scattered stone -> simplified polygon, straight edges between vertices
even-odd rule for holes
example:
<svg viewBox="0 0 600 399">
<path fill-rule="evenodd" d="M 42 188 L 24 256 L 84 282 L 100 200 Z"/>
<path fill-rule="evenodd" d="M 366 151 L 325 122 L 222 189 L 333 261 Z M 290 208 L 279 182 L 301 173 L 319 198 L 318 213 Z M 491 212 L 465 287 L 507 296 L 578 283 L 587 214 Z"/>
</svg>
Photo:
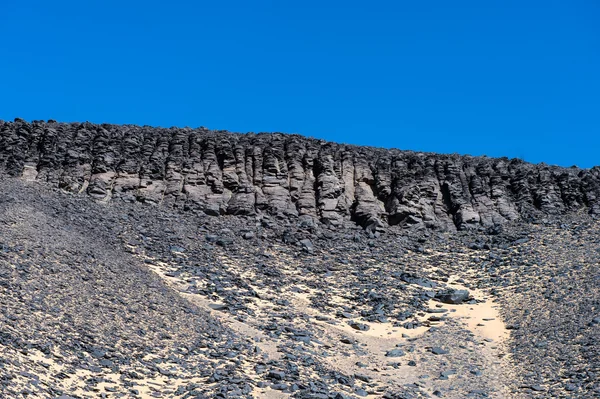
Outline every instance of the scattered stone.
<svg viewBox="0 0 600 399">
<path fill-rule="evenodd" d="M 312 253 L 314 252 L 314 247 L 312 241 L 308 239 L 302 239 L 304 240 L 300 240 L 299 242 L 304 250 L 307 252 Z"/>
<path fill-rule="evenodd" d="M 255 238 L 255 233 L 253 232 L 246 232 L 242 234 L 242 236 L 244 239 L 249 240 Z"/>
<path fill-rule="evenodd" d="M 442 347 L 432 347 L 430 350 L 432 353 L 438 355 L 447 354 L 450 352 L 446 350 L 441 348 Z"/>
<path fill-rule="evenodd" d="M 394 350 L 387 351 L 385 355 L 387 357 L 400 357 L 405 355 L 405 353 L 403 350 L 399 349 L 392 349 Z"/>
<path fill-rule="evenodd" d="M 371 328 L 366 324 L 357 322 L 350 322 L 349 325 L 354 329 L 360 331 L 367 331 Z"/>
<path fill-rule="evenodd" d="M 268 374 L 268 378 L 276 380 L 281 380 L 285 379 L 285 373 L 282 371 L 271 370 Z"/>
<path fill-rule="evenodd" d="M 441 376 L 446 378 L 457 373 L 457 371 L 453 369 L 449 370 L 446 370 L 441 372 Z"/>
<path fill-rule="evenodd" d="M 235 241 L 231 238 L 227 237 L 221 237 L 216 240 L 216 244 L 223 247 L 232 245 L 234 242 Z"/>
<path fill-rule="evenodd" d="M 450 289 L 445 291 L 439 292 L 436 294 L 436 298 L 440 300 L 441 302 L 449 304 L 461 304 L 469 298 L 469 290 L 462 290 Z"/>
</svg>

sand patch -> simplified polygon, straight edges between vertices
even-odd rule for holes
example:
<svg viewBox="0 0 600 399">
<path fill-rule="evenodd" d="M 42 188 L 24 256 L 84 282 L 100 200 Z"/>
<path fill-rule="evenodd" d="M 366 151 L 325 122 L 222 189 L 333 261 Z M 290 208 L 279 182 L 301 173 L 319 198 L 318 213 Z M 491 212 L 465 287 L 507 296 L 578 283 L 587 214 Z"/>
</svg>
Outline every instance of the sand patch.
<svg viewBox="0 0 600 399">
<path fill-rule="evenodd" d="M 500 344 L 505 342 L 509 337 L 509 333 L 499 311 L 500 306 L 494 302 L 494 298 L 481 290 L 473 289 L 469 289 L 470 295 L 480 302 L 473 304 L 465 303 L 457 305 L 441 303 L 433 300 L 429 302 L 432 308 L 443 309 L 449 310 L 443 315 L 460 320 L 467 329 L 482 339 Z M 454 283 L 448 285 L 453 288 L 458 289 L 468 289 L 460 285 Z"/>
</svg>

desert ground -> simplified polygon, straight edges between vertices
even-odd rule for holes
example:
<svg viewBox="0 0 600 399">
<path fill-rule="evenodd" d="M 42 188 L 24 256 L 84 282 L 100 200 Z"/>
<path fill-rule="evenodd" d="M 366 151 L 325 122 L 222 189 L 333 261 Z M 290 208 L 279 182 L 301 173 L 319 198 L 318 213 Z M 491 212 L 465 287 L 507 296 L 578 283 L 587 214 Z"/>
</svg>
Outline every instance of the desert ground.
<svg viewBox="0 0 600 399">
<path fill-rule="evenodd" d="M 513 222 L 491 232 L 410 230 L 391 227 L 382 232 L 368 232 L 354 224 L 333 228 L 309 221 L 271 216 L 211 216 L 189 214 L 183 219 L 177 211 L 137 204 L 97 203 L 83 196 L 51 189 L 34 182 L 4 178 L 0 195 L 0 391 L 5 398 L 363 398 L 594 398 L 600 396 L 600 268 L 599 221 L 587 215 L 551 217 L 535 222 Z"/>
</svg>

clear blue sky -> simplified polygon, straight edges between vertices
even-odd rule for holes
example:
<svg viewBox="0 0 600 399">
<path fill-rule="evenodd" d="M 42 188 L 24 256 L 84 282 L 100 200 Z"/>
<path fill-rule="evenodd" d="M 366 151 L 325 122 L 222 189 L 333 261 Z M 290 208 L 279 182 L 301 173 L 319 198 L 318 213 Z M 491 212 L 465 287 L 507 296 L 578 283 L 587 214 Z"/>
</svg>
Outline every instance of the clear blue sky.
<svg viewBox="0 0 600 399">
<path fill-rule="evenodd" d="M 236 131 L 283 131 L 347 143 L 449 153 L 518 157 L 533 162 L 589 167 L 600 163 L 600 4 L 595 0 L 493 1 L 351 1 L 259 1 L 151 1 L 104 0 L 52 1 L 2 0 L 0 6 L 0 119 L 47 119 L 174 126 L 206 127 Z"/>
</svg>

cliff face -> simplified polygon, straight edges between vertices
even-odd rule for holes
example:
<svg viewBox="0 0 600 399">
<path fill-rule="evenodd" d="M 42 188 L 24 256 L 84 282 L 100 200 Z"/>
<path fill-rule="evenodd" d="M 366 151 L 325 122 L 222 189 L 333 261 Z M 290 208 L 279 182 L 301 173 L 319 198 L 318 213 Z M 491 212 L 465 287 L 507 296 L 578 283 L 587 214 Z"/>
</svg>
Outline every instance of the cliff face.
<svg viewBox="0 0 600 399">
<path fill-rule="evenodd" d="M 444 155 L 343 145 L 292 135 L 278 134 L 240 134 L 204 129 L 157 128 L 84 123 L 26 122 L 18 119 L 13 122 L 0 122 L 0 174 L 43 182 L 71 192 L 84 192 L 99 201 L 117 200 L 136 201 L 189 210 L 200 210 L 208 214 L 253 214 L 263 212 L 315 217 L 326 223 L 339 224 L 349 219 L 371 229 L 386 224 L 422 225 L 432 228 L 462 229 L 493 226 L 511 220 L 542 214 L 552 214 L 579 211 L 600 215 L 600 167 L 587 170 L 530 164 L 514 159 Z"/>
</svg>

